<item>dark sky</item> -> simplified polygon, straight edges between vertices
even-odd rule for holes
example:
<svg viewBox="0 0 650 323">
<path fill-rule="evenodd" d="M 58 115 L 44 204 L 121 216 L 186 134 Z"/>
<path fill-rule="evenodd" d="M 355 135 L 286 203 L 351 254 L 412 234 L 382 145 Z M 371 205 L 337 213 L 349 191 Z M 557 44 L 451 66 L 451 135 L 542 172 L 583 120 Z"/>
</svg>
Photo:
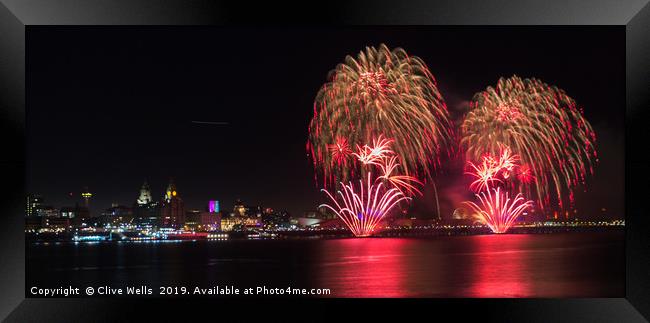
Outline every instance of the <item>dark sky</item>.
<svg viewBox="0 0 650 323">
<path fill-rule="evenodd" d="M 75 203 L 67 198 L 68 191 L 78 195 L 85 185 L 93 192 L 92 208 L 96 213 L 115 202 L 131 206 L 145 178 L 150 184 L 154 198 L 160 198 L 171 176 L 188 208 L 204 208 L 209 199 L 217 199 L 229 210 L 237 197 L 249 204 L 285 209 L 297 215 L 325 201 L 314 182 L 313 169 L 305 150 L 308 123 L 312 114 L 313 99 L 331 69 L 348 54 L 356 54 L 366 46 L 386 43 L 390 48 L 401 47 L 426 61 L 455 119 L 460 117 L 473 94 L 495 84 L 500 76 L 535 77 L 563 89 L 581 105 L 597 134 L 600 160 L 585 192 L 576 193 L 576 206 L 585 217 L 604 214 L 599 210 L 605 206 L 607 216 L 622 217 L 624 180 L 625 33 L 622 27 L 430 27 L 334 28 L 253 28 L 73 27 L 29 27 L 28 32 L 27 100 L 28 144 L 28 191 L 43 195 L 48 203 L 58 207 Z M 443 216 L 452 212 L 466 192 L 459 191 L 462 173 L 448 166 L 438 180 Z M 435 208 L 431 188 L 414 205 L 414 211 L 429 217 Z M 192 120 L 228 122 L 224 125 L 194 124 Z"/>
</svg>

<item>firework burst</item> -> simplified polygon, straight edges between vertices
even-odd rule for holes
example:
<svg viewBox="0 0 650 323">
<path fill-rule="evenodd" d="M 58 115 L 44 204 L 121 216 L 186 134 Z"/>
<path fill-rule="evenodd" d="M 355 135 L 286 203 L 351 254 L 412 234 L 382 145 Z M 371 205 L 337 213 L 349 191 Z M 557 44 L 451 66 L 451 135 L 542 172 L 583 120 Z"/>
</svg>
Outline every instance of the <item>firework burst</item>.
<svg viewBox="0 0 650 323">
<path fill-rule="evenodd" d="M 366 145 L 363 146 L 357 145 L 357 153 L 352 154 L 364 165 L 379 165 L 380 161 L 390 155 L 394 155 L 394 151 L 389 147 L 395 140 L 383 138 L 383 135 L 379 135 L 378 139 L 374 140 L 372 146 Z"/>
<path fill-rule="evenodd" d="M 517 166 L 518 157 L 517 155 L 513 155 L 508 147 L 502 147 L 498 158 L 488 154 L 481 157 L 482 163 L 477 165 L 468 160 L 467 164 L 471 170 L 465 173 L 471 175 L 477 179 L 470 184 L 470 189 L 476 192 L 487 190 L 489 190 L 490 184 L 501 183 L 503 181 L 497 177 L 499 176 L 506 180 L 509 178 L 511 173 L 514 172 Z"/>
<path fill-rule="evenodd" d="M 467 161 L 477 161 L 487 154 L 498 154 L 500 147 L 506 146 L 519 156 L 521 163 L 526 166 L 523 173 L 510 179 L 518 190 L 530 194 L 535 190 L 540 208 L 550 202 L 550 197 L 555 196 L 558 204 L 562 206 L 563 196 L 569 195 L 578 184 L 584 184 L 586 175 L 593 173 L 593 165 L 597 159 L 595 144 L 596 136 L 590 124 L 584 119 L 583 114 L 574 101 L 562 90 L 554 86 L 550 86 L 536 79 L 524 79 L 514 76 L 508 79 L 500 79 L 495 88 L 490 87 L 474 96 L 470 110 L 461 126 L 461 146 L 465 149 Z"/>
<path fill-rule="evenodd" d="M 396 205 L 400 202 L 409 199 L 398 188 L 385 188 L 382 182 L 377 183 L 377 180 L 371 181 L 371 174 L 368 172 L 366 185 L 363 184 L 363 180 L 359 180 L 359 187 L 355 189 L 351 181 L 348 185 L 341 183 L 343 190 L 339 190 L 337 194 L 341 201 L 340 203 L 334 196 L 324 189 L 323 190 L 333 202 L 333 207 L 325 203 L 320 206 L 331 209 L 342 220 L 355 236 L 360 237 L 366 237 L 372 235 L 375 231 L 377 225 L 391 210 Z"/>
<path fill-rule="evenodd" d="M 347 164 L 348 158 L 352 153 L 352 151 L 348 144 L 347 139 L 341 137 L 337 137 L 335 143 L 328 145 L 328 149 L 332 156 L 332 160 L 339 165 Z"/>
<path fill-rule="evenodd" d="M 452 130 L 446 105 L 426 64 L 418 57 L 410 56 L 401 48 L 390 50 L 385 44 L 378 47 L 368 47 L 355 57 L 349 56 L 330 73 L 329 82 L 323 85 L 314 100 L 314 114 L 309 127 L 309 139 L 307 148 L 315 166 L 317 176 L 322 176 L 324 186 L 342 181 L 346 181 L 358 172 L 358 163 L 340 163 L 339 153 L 334 153 L 328 148 L 337 143 L 338 138 L 345 138 L 350 146 L 364 145 L 381 134 L 394 139 L 393 151 L 401 158 L 401 173 L 426 178 L 432 178 L 433 170 L 439 165 L 442 152 L 447 150 L 452 137 Z"/>
<path fill-rule="evenodd" d="M 472 202 L 464 202 L 475 212 L 475 216 L 477 220 L 486 225 L 495 233 L 505 233 L 513 225 L 515 220 L 528 208 L 532 206 L 532 201 L 524 199 L 520 192 L 517 194 L 514 199 L 509 197 L 508 193 L 501 190 L 498 186 L 497 188 L 487 189 L 487 194 L 484 192 L 476 195 L 480 202 L 480 206 Z"/>
<path fill-rule="evenodd" d="M 490 184 L 494 182 L 501 182 L 501 180 L 496 177 L 496 173 L 500 170 L 492 165 L 484 158 L 482 164 L 477 165 L 471 162 L 468 162 L 468 166 L 473 170 L 465 173 L 476 177 L 475 181 L 470 184 L 470 189 L 474 191 L 474 192 L 478 192 L 489 189 Z"/>
</svg>

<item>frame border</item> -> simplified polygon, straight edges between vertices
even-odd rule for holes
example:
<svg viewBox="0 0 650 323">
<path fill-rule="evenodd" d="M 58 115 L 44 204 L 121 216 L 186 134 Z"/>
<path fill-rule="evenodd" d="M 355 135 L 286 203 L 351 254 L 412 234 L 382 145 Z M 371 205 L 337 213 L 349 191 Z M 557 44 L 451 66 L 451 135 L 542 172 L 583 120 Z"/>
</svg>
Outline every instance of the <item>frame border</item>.
<svg viewBox="0 0 650 323">
<path fill-rule="evenodd" d="M 452 25 L 618 25 L 626 28 L 626 169 L 625 173 L 626 209 L 626 298 L 605 299 L 445 299 L 391 300 L 391 304 L 403 306 L 405 311 L 446 312 L 463 319 L 491 319 L 501 321 L 561 321 L 644 322 L 650 315 L 650 222 L 644 212 L 645 201 L 649 192 L 650 175 L 647 170 L 650 162 L 646 148 L 650 129 L 645 123 L 649 116 L 650 96 L 650 16 L 649 0 L 602 0 L 586 1 L 574 0 L 550 2 L 493 0 L 489 2 L 464 0 L 445 3 L 419 3 L 413 6 L 369 0 L 342 4 L 316 2 L 317 8 L 292 4 L 269 3 L 256 5 L 240 2 L 236 4 L 204 0 L 185 2 L 178 0 L 85 1 L 65 0 L 0 0 L 0 104 L 2 112 L 0 135 L 4 149 L 0 157 L 0 168 L 5 182 L 1 190 L 6 202 L 1 204 L 4 215 L 4 226 L 0 227 L 0 246 L 3 259 L 0 263 L 0 284 L 2 288 L 0 316 L 10 322 L 98 320 L 112 321 L 132 319 L 131 311 L 144 311 L 167 320 L 176 315 L 187 321 L 183 307 L 214 307 L 215 301 L 178 299 L 172 300 L 77 299 L 25 299 L 25 253 L 23 218 L 15 215 L 24 212 L 25 162 L 26 35 L 30 25 L 192 25 L 257 24 L 300 23 Z M 325 305 L 346 308 L 368 319 L 368 313 L 355 310 L 360 305 L 367 309 L 378 308 L 388 300 L 294 300 L 290 301 L 266 299 L 262 302 L 219 299 L 218 303 L 226 309 L 232 305 L 259 306 L 270 309 L 288 307 L 317 312 L 333 318 L 342 316 L 336 311 L 323 311 Z M 392 315 L 373 310 L 374 314 L 386 318 Z M 265 311 L 260 311 L 252 315 L 263 315 Z"/>
</svg>

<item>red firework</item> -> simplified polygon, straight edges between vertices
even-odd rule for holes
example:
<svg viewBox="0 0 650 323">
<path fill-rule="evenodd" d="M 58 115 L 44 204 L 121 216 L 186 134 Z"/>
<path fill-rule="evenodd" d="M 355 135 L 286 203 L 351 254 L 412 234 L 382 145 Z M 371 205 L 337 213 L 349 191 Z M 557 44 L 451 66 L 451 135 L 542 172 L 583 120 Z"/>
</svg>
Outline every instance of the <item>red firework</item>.
<svg viewBox="0 0 650 323">
<path fill-rule="evenodd" d="M 414 185 L 412 183 L 420 185 L 424 184 L 416 178 L 412 176 L 395 174 L 395 170 L 401 165 L 397 162 L 398 158 L 397 156 L 392 156 L 390 157 L 384 157 L 378 165 L 382 171 L 383 176 L 378 177 L 386 180 L 391 183 L 394 187 L 399 189 L 403 193 L 408 196 L 413 196 L 416 192 L 418 195 L 422 195 L 421 191 Z"/>
<path fill-rule="evenodd" d="M 368 47 L 354 56 L 348 56 L 331 71 L 327 81 L 318 92 L 313 103 L 313 116 L 309 125 L 308 153 L 313 162 L 316 179 L 321 179 L 324 187 L 353 179 L 367 163 L 377 162 L 376 156 L 367 152 L 360 153 L 371 159 L 362 158 L 362 163 L 347 163 L 340 161 L 338 153 L 333 153 L 331 147 L 337 143 L 339 138 L 346 138 L 349 147 L 364 146 L 381 133 L 395 140 L 391 149 L 400 157 L 400 167 L 403 172 L 425 180 L 433 180 L 435 171 L 441 165 L 441 159 L 452 152 L 454 137 L 453 128 L 445 102 L 437 87 L 436 81 L 424 61 L 400 48 L 391 49 L 382 44 L 378 47 Z"/>
<path fill-rule="evenodd" d="M 354 156 L 358 158 L 360 162 L 364 165 L 379 165 L 382 159 L 395 153 L 390 149 L 390 145 L 395 141 L 392 139 L 385 139 L 381 134 L 377 139 L 373 139 L 373 142 L 372 146 L 367 145 L 367 144 L 362 147 L 357 144 L 357 153 L 353 153 Z"/>
<path fill-rule="evenodd" d="M 491 155 L 487 154 L 482 157 L 482 164 L 477 165 L 468 160 L 468 166 L 473 170 L 465 173 L 476 177 L 476 180 L 470 184 L 470 189 L 476 192 L 487 190 L 489 190 L 491 184 L 503 182 L 498 177 L 499 174 L 503 179 L 508 179 L 517 166 L 519 158 L 517 155 L 513 155 L 508 147 L 502 147 L 498 159 Z"/>
<path fill-rule="evenodd" d="M 348 157 L 352 154 L 352 150 L 349 146 L 347 139 L 343 137 L 337 137 L 335 143 L 327 146 L 332 155 L 333 160 L 339 165 L 346 163 Z"/>
<path fill-rule="evenodd" d="M 513 225 L 515 220 L 528 208 L 532 206 L 532 201 L 524 199 L 521 193 L 517 194 L 514 199 L 510 198 L 507 192 L 502 191 L 498 188 L 488 189 L 487 193 L 475 194 L 481 204 L 480 206 L 472 202 L 464 202 L 468 205 L 476 212 L 475 216 L 477 220 L 486 225 L 495 233 L 505 233 Z"/>
<path fill-rule="evenodd" d="M 385 188 L 382 182 L 371 181 L 372 174 L 368 173 L 366 186 L 360 179 L 358 188 L 355 188 L 351 181 L 348 185 L 341 183 L 343 190 L 336 192 L 341 202 L 326 190 L 322 189 L 332 201 L 334 205 L 322 204 L 321 207 L 326 207 L 333 211 L 346 225 L 356 237 L 366 237 L 372 235 L 375 231 L 377 225 L 392 209 L 395 205 L 404 200 L 410 200 L 398 188 Z"/>
<path fill-rule="evenodd" d="M 597 162 L 596 135 L 591 126 L 584 116 L 583 110 L 564 90 L 537 79 L 524 79 L 514 76 L 499 79 L 495 87 L 488 87 L 484 90 L 475 94 L 461 126 L 461 147 L 466 153 L 466 160 L 480 163 L 482 155 L 498 153 L 502 145 L 507 146 L 521 158 L 522 165 L 526 165 L 517 176 L 511 176 L 510 170 L 502 175 L 510 181 L 511 186 L 531 196 L 535 193 L 537 205 L 542 209 L 550 204 L 552 197 L 560 208 L 578 185 L 585 185 L 587 176 L 593 173 L 593 167 Z"/>
<path fill-rule="evenodd" d="M 526 184 L 532 183 L 535 179 L 529 166 L 527 165 L 521 165 L 519 168 L 518 174 L 517 176 L 520 182 Z M 573 191 L 569 194 L 573 195 Z"/>
</svg>

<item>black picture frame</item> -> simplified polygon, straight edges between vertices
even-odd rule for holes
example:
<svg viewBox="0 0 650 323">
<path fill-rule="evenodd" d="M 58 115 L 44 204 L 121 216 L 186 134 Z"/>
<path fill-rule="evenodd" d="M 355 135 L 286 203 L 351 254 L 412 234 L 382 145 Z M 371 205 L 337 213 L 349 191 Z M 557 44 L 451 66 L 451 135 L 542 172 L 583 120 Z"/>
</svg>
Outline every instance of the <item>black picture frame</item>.
<svg viewBox="0 0 650 323">
<path fill-rule="evenodd" d="M 650 222 L 644 208 L 649 189 L 647 142 L 650 129 L 647 125 L 650 102 L 650 8 L 648 0 L 610 1 L 603 0 L 589 1 L 462 1 L 406 3 L 381 1 L 361 1 L 354 3 L 319 2 L 302 4 L 269 2 L 265 4 L 243 2 L 160 0 L 101 1 L 49 0 L 0 0 L 0 97 L 2 152 L 0 159 L 3 197 L 0 232 L 2 260 L 0 264 L 0 316 L 10 322 L 55 321 L 127 321 L 135 312 L 146 313 L 151 320 L 157 317 L 169 320 L 175 317 L 187 320 L 199 308 L 215 309 L 215 318 L 221 315 L 236 315 L 242 320 L 255 315 L 266 316 L 276 321 L 289 317 L 305 319 L 348 319 L 354 316 L 402 317 L 407 313 L 442 318 L 527 322 L 644 322 L 650 315 Z M 236 300 L 229 299 L 207 300 L 181 299 L 173 300 L 91 299 L 25 299 L 25 253 L 23 216 L 25 185 L 25 130 L 26 74 L 26 33 L 32 25 L 159 25 L 286 24 L 325 24 L 502 25 L 616 25 L 626 29 L 626 169 L 625 173 L 626 223 L 626 298 L 598 299 L 473 299 L 387 300 L 286 300 L 282 299 Z M 250 309 L 242 311 L 231 309 L 235 305 L 244 305 Z M 308 311 L 299 316 L 296 311 Z"/>
</svg>

